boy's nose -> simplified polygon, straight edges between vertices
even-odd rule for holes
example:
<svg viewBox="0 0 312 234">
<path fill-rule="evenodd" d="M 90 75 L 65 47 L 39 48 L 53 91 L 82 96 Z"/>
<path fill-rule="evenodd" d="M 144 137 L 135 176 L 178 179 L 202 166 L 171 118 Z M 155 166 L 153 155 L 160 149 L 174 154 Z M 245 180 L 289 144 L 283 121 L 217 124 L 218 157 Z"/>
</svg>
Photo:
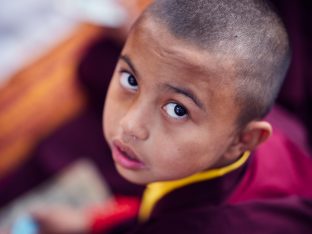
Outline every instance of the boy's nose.
<svg viewBox="0 0 312 234">
<path fill-rule="evenodd" d="M 141 140 L 145 140 L 149 137 L 149 133 L 146 124 L 147 117 L 144 113 L 144 108 L 140 106 L 132 106 L 126 113 L 123 117 L 120 124 L 122 132 L 122 136 L 125 141 Z"/>
</svg>

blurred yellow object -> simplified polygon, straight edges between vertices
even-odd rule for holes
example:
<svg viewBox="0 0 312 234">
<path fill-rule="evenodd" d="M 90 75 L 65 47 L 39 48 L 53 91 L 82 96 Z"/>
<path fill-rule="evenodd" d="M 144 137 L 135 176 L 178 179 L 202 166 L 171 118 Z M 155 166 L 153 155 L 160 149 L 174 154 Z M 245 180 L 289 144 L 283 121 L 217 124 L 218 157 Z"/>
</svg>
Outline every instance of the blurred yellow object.
<svg viewBox="0 0 312 234">
<path fill-rule="evenodd" d="M 103 29 L 92 25 L 83 24 L 75 30 L 69 38 L 33 64 L 25 68 L 12 77 L 5 86 L 0 88 L 0 177 L 15 168 L 26 159 L 26 157 L 30 152 L 42 138 L 50 133 L 55 129 L 82 111 L 86 103 L 84 93 L 77 81 L 76 76 L 76 70 L 85 49 L 97 38 L 103 34 Z"/>
</svg>

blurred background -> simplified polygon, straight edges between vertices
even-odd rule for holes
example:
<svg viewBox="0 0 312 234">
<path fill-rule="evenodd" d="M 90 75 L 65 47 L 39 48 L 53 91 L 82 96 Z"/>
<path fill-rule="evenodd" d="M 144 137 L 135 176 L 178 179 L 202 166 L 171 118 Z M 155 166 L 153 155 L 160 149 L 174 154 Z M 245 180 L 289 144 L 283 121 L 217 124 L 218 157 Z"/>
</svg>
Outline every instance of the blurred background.
<svg viewBox="0 0 312 234">
<path fill-rule="evenodd" d="M 88 22 L 104 26 L 115 27 L 121 26 L 126 20 L 126 13 L 124 9 L 114 1 L 100 0 L 102 1 L 95 0 L 87 1 L 81 0 L 77 1 L 69 0 L 47 0 L 43 1 L 37 0 L 25 0 L 17 2 L 15 1 L 7 1 L 1 0 L 0 17 L 0 50 L 2 51 L 0 57 L 0 66 L 1 74 L 0 78 L 2 83 L 15 72 L 24 66 L 29 64 L 45 52 L 67 37 L 83 22 Z"/>
<path fill-rule="evenodd" d="M 109 150 L 104 141 L 101 124 L 102 107 L 107 86 L 121 48 L 130 26 L 149 1 L 81 0 L 36 0 L 8 1 L 0 0 L 0 151 L 0 227 L 12 220 L 17 213 L 34 201 L 49 202 L 53 200 L 87 203 L 79 194 L 85 197 L 88 192 L 94 195 L 91 200 L 98 202 L 111 194 L 106 185 L 106 176 L 113 186 L 113 192 L 121 190 L 132 194 L 141 193 L 141 188 L 127 189 L 127 184 L 113 169 Z M 74 171 L 67 166 L 77 165 Z M 54 179 L 55 175 L 66 178 Z"/>
<path fill-rule="evenodd" d="M 140 195 L 143 188 L 129 184 L 119 176 L 112 165 L 109 150 L 102 135 L 101 118 L 103 103 L 107 87 L 121 48 L 131 25 L 139 14 L 152 1 L 148 0 L 34 0 L 10 1 L 0 0 L 0 150 L 0 211 L 14 200 L 56 175 L 65 167 L 82 158 L 90 160 L 99 172 L 99 177 L 107 182 L 113 194 Z M 312 131 L 312 14 L 311 1 L 295 0 L 284 1 L 280 0 L 273 0 L 288 29 L 293 50 L 293 60 L 286 80 L 276 105 L 268 117 L 274 128 L 286 135 L 304 150 L 311 153 Z"/>
</svg>

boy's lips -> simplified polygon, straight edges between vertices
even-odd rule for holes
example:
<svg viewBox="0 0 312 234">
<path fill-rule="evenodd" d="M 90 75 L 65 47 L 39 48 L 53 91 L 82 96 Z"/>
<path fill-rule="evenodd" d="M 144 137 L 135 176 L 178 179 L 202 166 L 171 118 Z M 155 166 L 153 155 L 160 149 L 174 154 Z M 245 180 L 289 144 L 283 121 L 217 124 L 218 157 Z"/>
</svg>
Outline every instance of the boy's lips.
<svg viewBox="0 0 312 234">
<path fill-rule="evenodd" d="M 145 168 L 146 166 L 137 156 L 132 150 L 132 149 L 127 146 L 123 144 L 119 141 L 118 140 L 114 140 L 112 146 L 112 154 L 114 161 L 123 167 L 129 169 L 136 170 Z"/>
</svg>

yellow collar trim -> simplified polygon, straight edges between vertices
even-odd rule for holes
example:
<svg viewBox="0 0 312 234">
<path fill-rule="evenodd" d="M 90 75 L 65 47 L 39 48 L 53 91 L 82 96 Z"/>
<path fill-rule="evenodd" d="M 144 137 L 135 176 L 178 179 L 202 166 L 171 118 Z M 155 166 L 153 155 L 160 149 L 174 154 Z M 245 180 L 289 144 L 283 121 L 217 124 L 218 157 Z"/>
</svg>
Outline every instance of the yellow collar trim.
<svg viewBox="0 0 312 234">
<path fill-rule="evenodd" d="M 250 155 L 250 151 L 246 151 L 238 160 L 231 164 L 227 166 L 220 168 L 213 169 L 203 172 L 197 173 L 188 177 L 181 179 L 172 181 L 156 182 L 148 184 L 144 192 L 140 210 L 139 217 L 142 222 L 148 219 L 156 203 L 164 196 L 174 190 L 187 185 L 206 180 L 208 180 L 223 176 L 228 173 L 229 173 L 243 165 L 246 162 Z"/>
</svg>

